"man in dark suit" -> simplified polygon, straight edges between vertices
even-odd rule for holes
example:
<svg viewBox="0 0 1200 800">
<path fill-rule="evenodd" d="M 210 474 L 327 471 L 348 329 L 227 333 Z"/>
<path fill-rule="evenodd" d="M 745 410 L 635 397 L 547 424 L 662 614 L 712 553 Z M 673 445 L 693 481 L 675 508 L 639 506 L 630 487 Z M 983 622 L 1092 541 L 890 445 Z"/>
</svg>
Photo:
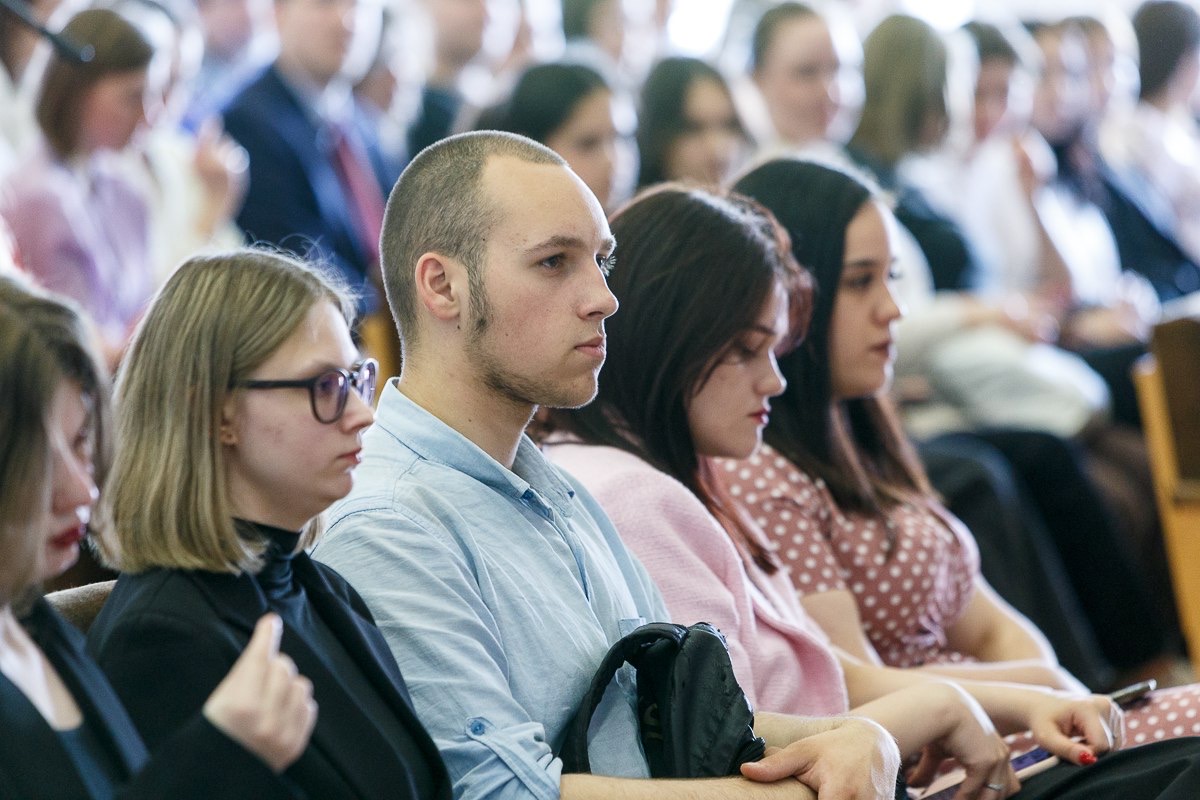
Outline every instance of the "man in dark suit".
<svg viewBox="0 0 1200 800">
<path fill-rule="evenodd" d="M 354 102 L 345 63 L 355 36 L 378 37 L 379 7 L 360 4 L 355 0 L 274 0 L 280 48 L 276 60 L 232 101 L 223 114 L 226 130 L 250 155 L 250 177 L 246 200 L 236 220 L 250 241 L 270 243 L 295 253 L 316 255 L 331 262 L 360 295 L 360 311 L 371 312 L 380 304 L 377 285 L 377 246 L 385 196 L 402 165 L 386 163 L 375 137 Z"/>
</svg>

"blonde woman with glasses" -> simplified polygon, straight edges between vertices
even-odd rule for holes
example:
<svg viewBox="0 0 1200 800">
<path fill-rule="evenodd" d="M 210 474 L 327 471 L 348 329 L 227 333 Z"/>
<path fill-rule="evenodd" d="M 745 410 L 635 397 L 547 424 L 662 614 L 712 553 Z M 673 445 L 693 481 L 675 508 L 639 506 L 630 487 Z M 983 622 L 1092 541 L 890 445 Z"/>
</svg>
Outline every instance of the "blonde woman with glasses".
<svg viewBox="0 0 1200 800">
<path fill-rule="evenodd" d="M 216 676 L 176 735 L 163 742 L 152 759 L 99 667 L 83 652 L 83 637 L 40 596 L 37 586 L 64 571 L 78 558 L 80 543 L 95 526 L 91 513 L 107 469 L 108 381 L 90 342 L 93 333 L 74 306 L 10 276 L 0 277 L 0 514 L 0 712 L 0 797 L 28 800 L 121 800 L 168 798 L 179 800 L 275 799 L 293 796 L 281 772 L 304 751 L 316 712 L 309 685 L 288 658 L 279 654 L 279 619 L 260 617 L 243 655 L 230 660 L 231 671 Z"/>
<path fill-rule="evenodd" d="M 350 336 L 353 303 L 331 277 L 292 258 L 264 251 L 243 250 L 186 262 L 165 285 L 135 333 L 117 381 L 117 433 L 124 445 L 114 464 L 105 510 L 114 528 L 103 549 L 123 574 L 89 636 L 89 644 L 152 749 L 182 725 L 243 645 L 253 620 L 269 610 L 283 618 L 282 649 L 310 680 L 321 712 L 309 746 L 285 775 L 310 798 L 449 798 L 449 783 L 436 748 L 413 714 L 400 671 L 360 596 L 333 569 L 311 561 L 304 550 L 318 539 L 326 506 L 350 492 L 364 429 L 371 423 L 377 366 L 361 357 Z"/>
</svg>

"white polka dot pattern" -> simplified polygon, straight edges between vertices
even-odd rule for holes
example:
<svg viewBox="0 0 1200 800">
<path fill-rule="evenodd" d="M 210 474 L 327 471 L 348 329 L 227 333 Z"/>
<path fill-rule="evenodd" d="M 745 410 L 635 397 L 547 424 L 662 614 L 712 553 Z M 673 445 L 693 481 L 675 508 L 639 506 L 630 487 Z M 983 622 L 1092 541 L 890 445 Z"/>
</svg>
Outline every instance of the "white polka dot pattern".
<svg viewBox="0 0 1200 800">
<path fill-rule="evenodd" d="M 1200 715 L 1196 712 L 1200 705 L 1200 685 L 1189 685 L 1159 690 L 1153 693 L 1142 703 L 1126 711 L 1126 729 L 1124 747 L 1130 747 L 1161 740 L 1186 736 L 1200 736 Z"/>
<path fill-rule="evenodd" d="M 772 536 L 799 592 L 806 595 L 847 588 L 856 596 L 867 636 L 886 664 L 904 667 L 935 661 L 962 661 L 964 656 L 948 649 L 946 631 L 965 610 L 972 594 L 979 558 L 973 541 L 961 526 L 952 529 L 927 507 L 909 504 L 894 508 L 887 520 L 841 513 L 822 481 L 812 479 L 766 445 L 758 454 L 743 462 L 722 462 L 721 476 L 731 494 L 741 499 L 760 526 Z"/>
<path fill-rule="evenodd" d="M 732 495 L 738 496 L 761 527 L 771 535 L 800 595 L 847 589 L 855 595 L 866 634 L 883 661 L 890 666 L 909 667 L 931 662 L 958 662 L 972 659 L 949 648 L 945 632 L 966 609 L 979 568 L 977 548 L 963 525 L 948 525 L 931 508 L 914 505 L 896 507 L 885 522 L 859 515 L 843 515 L 822 481 L 808 476 L 766 445 L 745 462 L 720 462 L 719 475 Z M 1200 736 L 1200 684 L 1155 691 L 1144 703 L 1126 711 L 1125 747 L 1181 736 Z M 1013 752 L 1028 750 L 1032 743 L 1027 733 L 1009 737 Z M 888 551 L 888 530 L 894 532 L 894 543 Z"/>
</svg>

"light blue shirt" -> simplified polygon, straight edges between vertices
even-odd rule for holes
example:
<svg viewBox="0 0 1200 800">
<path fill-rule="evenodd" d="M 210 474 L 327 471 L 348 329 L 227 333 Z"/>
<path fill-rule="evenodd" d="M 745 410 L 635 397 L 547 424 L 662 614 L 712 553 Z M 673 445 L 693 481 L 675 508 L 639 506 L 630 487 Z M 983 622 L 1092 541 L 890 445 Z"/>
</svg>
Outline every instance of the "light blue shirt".
<svg viewBox="0 0 1200 800">
<path fill-rule="evenodd" d="M 467 439 L 411 401 L 390 382 L 384 389 L 374 426 L 367 431 L 352 493 L 330 510 L 330 528 L 313 554 L 345 576 L 365 599 L 402 670 L 417 713 L 441 750 L 458 798 L 558 798 L 562 764 L 554 755 L 600 660 L 613 642 L 642 622 L 668 619 L 660 594 L 593 498 L 567 475 L 549 463 L 528 437 L 522 437 L 512 471 L 504 467 Z M 594 774 L 645 778 L 649 772 L 638 740 L 633 681 L 622 675 L 610 687 L 592 723 L 589 754 Z"/>
</svg>

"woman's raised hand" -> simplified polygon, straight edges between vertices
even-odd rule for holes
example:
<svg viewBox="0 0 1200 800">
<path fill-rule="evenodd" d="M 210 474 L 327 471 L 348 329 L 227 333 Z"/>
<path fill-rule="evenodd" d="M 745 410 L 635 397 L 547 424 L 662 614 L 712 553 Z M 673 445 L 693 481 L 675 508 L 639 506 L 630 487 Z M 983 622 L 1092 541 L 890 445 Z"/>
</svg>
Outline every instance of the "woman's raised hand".
<svg viewBox="0 0 1200 800">
<path fill-rule="evenodd" d="M 265 614 L 258 622 L 247 646 L 230 671 L 209 697 L 203 709 L 204 715 L 213 725 L 264 761 L 274 772 L 280 773 L 296 760 L 307 746 L 317 715 L 317 705 L 312 696 L 312 685 L 308 679 L 298 674 L 295 664 L 287 655 L 278 652 L 283 622 L 274 614 Z"/>
</svg>

